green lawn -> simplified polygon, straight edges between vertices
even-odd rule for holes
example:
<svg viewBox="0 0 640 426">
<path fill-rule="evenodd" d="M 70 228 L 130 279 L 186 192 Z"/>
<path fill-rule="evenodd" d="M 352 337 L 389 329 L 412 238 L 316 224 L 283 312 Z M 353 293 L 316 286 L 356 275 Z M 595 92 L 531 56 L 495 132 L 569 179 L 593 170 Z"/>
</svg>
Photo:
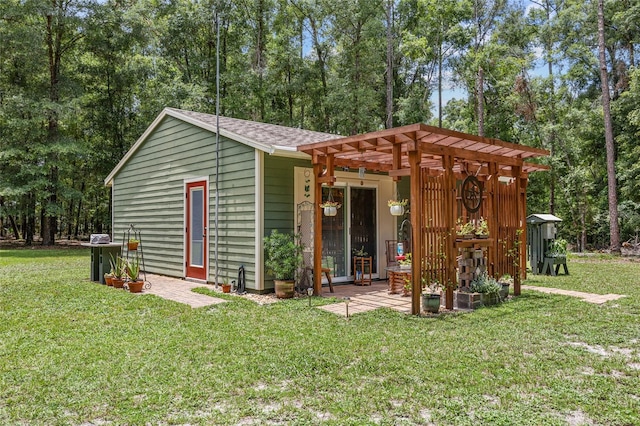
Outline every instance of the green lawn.
<svg viewBox="0 0 640 426">
<path fill-rule="evenodd" d="M 569 260 L 570 277 L 530 277 L 526 284 L 557 287 L 597 293 L 623 293 L 629 297 L 600 306 L 567 297 L 528 292 L 508 303 L 466 314 L 419 318 L 384 310 L 355 315 L 349 321 L 317 309 L 308 309 L 307 300 L 292 300 L 262 307 L 237 298 L 220 305 L 197 309 L 151 296 L 136 296 L 87 281 L 89 254 L 86 250 L 24 250 L 0 250 L 0 424 L 60 425 L 120 424 L 294 424 L 579 425 L 640 425 L 640 264 L 599 258 Z"/>
</svg>

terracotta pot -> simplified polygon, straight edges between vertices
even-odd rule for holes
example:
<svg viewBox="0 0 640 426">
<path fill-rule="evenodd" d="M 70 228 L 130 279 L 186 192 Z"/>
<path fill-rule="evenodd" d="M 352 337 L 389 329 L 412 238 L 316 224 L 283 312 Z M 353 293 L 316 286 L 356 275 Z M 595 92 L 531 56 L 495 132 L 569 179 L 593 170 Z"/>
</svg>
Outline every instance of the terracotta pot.
<svg viewBox="0 0 640 426">
<path fill-rule="evenodd" d="M 231 284 L 222 284 L 222 292 L 225 293 L 230 293 L 231 289 Z"/>
<path fill-rule="evenodd" d="M 132 293 L 138 293 L 142 292 L 142 289 L 144 285 L 144 281 L 138 280 L 140 281 L 129 281 L 128 283 L 129 291 Z"/>
<path fill-rule="evenodd" d="M 128 242 L 128 250 L 131 251 L 136 251 L 138 247 L 139 242 Z"/>
<path fill-rule="evenodd" d="M 114 278 L 116 277 L 112 278 L 112 283 L 114 288 L 123 288 L 124 286 L 124 280 L 120 278 Z"/>
<path fill-rule="evenodd" d="M 113 286 L 113 281 L 112 283 L 113 277 L 111 276 L 105 275 L 104 279 L 107 286 Z"/>
<path fill-rule="evenodd" d="M 291 280 L 284 281 L 278 280 L 274 280 L 275 286 L 275 293 L 277 298 L 287 299 L 288 298 L 293 298 L 295 291 L 295 281 Z"/>
</svg>

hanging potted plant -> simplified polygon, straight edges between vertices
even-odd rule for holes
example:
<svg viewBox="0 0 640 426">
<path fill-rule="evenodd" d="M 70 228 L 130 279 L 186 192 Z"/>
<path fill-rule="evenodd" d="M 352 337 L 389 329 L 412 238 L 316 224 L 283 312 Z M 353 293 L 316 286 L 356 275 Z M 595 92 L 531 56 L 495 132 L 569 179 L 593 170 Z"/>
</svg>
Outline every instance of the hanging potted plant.
<svg viewBox="0 0 640 426">
<path fill-rule="evenodd" d="M 136 251 L 138 247 L 140 241 L 139 240 L 134 238 L 130 238 L 128 242 L 128 250 L 131 251 Z"/>
<path fill-rule="evenodd" d="M 388 202 L 388 206 L 390 210 L 391 215 L 395 216 L 399 216 L 403 215 L 405 210 L 405 206 L 407 205 L 408 201 L 407 199 L 404 199 L 400 200 L 389 200 Z"/>
<path fill-rule="evenodd" d="M 292 298 L 295 290 L 295 277 L 296 273 L 302 264 L 302 246 L 295 242 L 297 238 L 289 234 L 280 233 L 276 230 L 272 230 L 270 236 L 264 238 L 265 258 L 264 262 L 267 269 L 274 277 L 276 298 Z"/>
<path fill-rule="evenodd" d="M 327 216 L 336 216 L 337 214 L 337 209 L 341 207 L 341 204 L 332 200 L 328 200 L 319 205 L 321 206 L 320 207 L 324 209 L 324 215 Z"/>
<path fill-rule="evenodd" d="M 139 279 L 140 267 L 140 263 L 137 257 L 134 257 L 132 260 L 127 262 L 126 272 L 128 279 L 128 288 L 131 293 L 140 293 L 142 290 L 144 283 L 145 282 Z"/>
</svg>

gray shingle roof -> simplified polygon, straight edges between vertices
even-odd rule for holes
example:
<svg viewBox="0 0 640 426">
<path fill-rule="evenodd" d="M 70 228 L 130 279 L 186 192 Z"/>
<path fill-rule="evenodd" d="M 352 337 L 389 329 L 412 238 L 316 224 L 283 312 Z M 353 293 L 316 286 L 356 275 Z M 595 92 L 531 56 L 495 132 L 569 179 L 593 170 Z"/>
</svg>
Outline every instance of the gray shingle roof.
<svg viewBox="0 0 640 426">
<path fill-rule="evenodd" d="M 275 147 L 290 147 L 294 148 L 300 145 L 341 138 L 342 136 L 338 135 L 307 130 L 271 124 L 220 116 L 220 124 L 221 132 L 231 133 L 251 140 L 257 143 Z M 208 127 L 216 126 L 216 117 L 215 115 L 171 108 L 166 108 L 178 115 L 182 115 L 196 121 L 200 122 Z"/>
</svg>

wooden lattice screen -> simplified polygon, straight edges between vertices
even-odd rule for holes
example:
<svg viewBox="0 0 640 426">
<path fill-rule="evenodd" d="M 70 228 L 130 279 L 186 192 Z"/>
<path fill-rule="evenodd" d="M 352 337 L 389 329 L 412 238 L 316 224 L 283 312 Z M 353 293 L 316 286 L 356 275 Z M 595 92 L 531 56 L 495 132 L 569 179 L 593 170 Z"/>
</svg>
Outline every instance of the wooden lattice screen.
<svg viewBox="0 0 640 426">
<path fill-rule="evenodd" d="M 421 239 L 420 243 L 425 254 L 422 269 L 428 283 L 437 280 L 441 283 L 456 280 L 455 273 L 446 257 L 458 256 L 457 250 L 447 246 L 452 245 L 455 239 L 455 220 L 461 217 L 463 221 L 478 220 L 482 217 L 490 221 L 490 236 L 493 240 L 492 247 L 487 250 L 488 273 L 497 278 L 505 274 L 515 277 L 518 272 L 518 263 L 521 257 L 515 248 L 522 247 L 522 241 L 517 241 L 520 223 L 517 187 L 514 183 L 510 184 L 483 180 L 484 194 L 480 209 L 474 213 L 470 213 L 465 210 L 460 196 L 461 180 L 456 181 L 452 198 L 447 197 L 447 183 L 445 174 L 434 176 L 429 173 L 428 169 L 423 169 L 422 177 L 422 209 L 423 213 Z M 454 200 L 453 217 L 447 219 L 448 210 L 446 204 Z"/>
<path fill-rule="evenodd" d="M 451 243 L 451 232 L 446 215 L 446 199 L 445 176 L 429 176 L 426 169 L 423 169 L 422 178 L 422 203 L 423 223 L 421 235 L 421 242 L 425 259 L 422 267 L 428 284 L 437 279 L 441 284 L 456 278 L 449 276 L 446 259 L 447 255 L 446 245 Z"/>
</svg>

